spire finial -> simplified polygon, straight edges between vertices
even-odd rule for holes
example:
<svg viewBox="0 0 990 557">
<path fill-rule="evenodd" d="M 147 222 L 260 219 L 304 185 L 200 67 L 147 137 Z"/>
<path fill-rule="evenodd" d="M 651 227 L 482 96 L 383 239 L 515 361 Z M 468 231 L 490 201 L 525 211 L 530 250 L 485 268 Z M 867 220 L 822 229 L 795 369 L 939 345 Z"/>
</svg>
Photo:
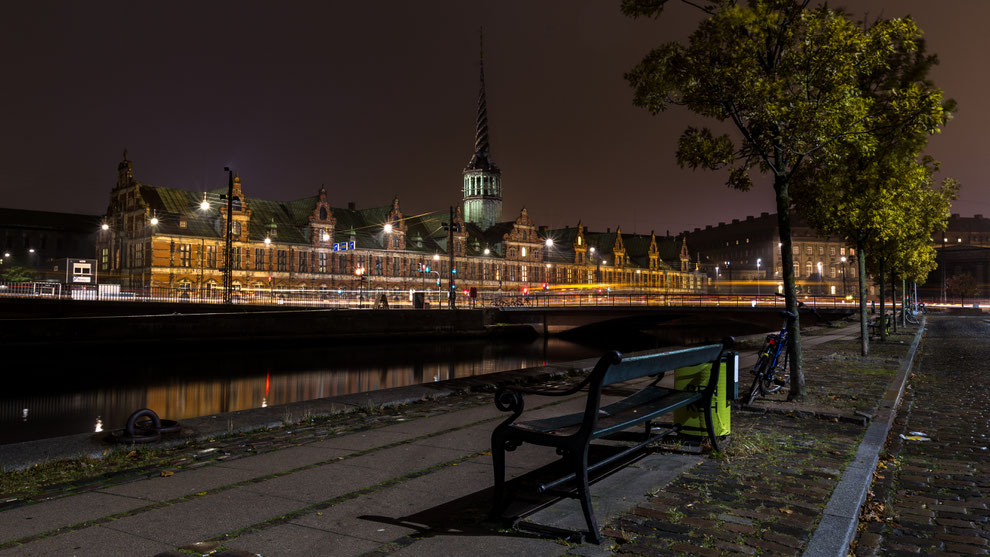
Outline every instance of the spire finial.
<svg viewBox="0 0 990 557">
<path fill-rule="evenodd" d="M 479 36 L 480 56 L 479 58 L 481 63 L 483 64 L 483 59 L 484 59 L 483 55 L 484 51 L 483 32 L 483 27 L 479 27 Z"/>
</svg>

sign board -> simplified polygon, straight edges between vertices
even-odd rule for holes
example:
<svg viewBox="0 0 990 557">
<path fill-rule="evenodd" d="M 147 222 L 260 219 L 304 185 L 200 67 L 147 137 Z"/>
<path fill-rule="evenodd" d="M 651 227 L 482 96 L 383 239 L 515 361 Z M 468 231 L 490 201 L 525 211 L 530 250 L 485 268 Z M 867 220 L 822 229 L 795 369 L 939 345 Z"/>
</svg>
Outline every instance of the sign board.
<svg viewBox="0 0 990 557">
<path fill-rule="evenodd" d="M 355 241 L 350 241 L 348 242 L 333 243 L 333 252 L 342 251 L 355 250 Z"/>
<path fill-rule="evenodd" d="M 97 280 L 97 261 L 94 259 L 70 259 L 65 259 L 66 281 L 67 284 L 96 284 Z"/>
</svg>

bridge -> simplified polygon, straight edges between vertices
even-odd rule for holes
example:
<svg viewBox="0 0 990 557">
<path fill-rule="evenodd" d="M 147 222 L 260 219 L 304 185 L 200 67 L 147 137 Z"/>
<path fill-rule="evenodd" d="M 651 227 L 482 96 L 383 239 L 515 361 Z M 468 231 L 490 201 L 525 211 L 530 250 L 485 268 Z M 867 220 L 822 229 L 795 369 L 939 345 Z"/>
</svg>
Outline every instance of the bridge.
<svg viewBox="0 0 990 557">
<path fill-rule="evenodd" d="M 757 332 L 778 328 L 783 322 L 779 312 L 784 309 L 783 303 L 761 305 L 648 306 L 648 305 L 572 307 L 514 307 L 501 309 L 496 319 L 501 323 L 532 326 L 540 334 L 562 336 L 596 334 L 614 330 L 678 329 L 691 339 L 716 325 L 721 329 L 751 330 Z M 843 318 L 858 312 L 859 305 L 850 303 L 839 305 L 821 305 L 811 310 L 802 310 L 800 317 L 802 324 L 818 324 Z"/>
</svg>

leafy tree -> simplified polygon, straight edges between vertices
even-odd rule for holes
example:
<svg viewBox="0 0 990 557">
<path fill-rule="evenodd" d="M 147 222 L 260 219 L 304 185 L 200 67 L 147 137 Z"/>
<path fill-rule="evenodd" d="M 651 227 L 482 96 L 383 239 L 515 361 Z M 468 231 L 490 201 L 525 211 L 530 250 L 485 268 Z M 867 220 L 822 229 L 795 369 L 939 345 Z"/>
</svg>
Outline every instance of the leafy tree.
<svg viewBox="0 0 990 557">
<path fill-rule="evenodd" d="M 968 273 L 961 273 L 948 278 L 946 281 L 946 287 L 948 291 L 960 296 L 960 305 L 964 306 L 966 297 L 972 298 L 978 295 L 979 291 L 979 286 L 974 276 Z"/>
<path fill-rule="evenodd" d="M 731 125 L 737 136 L 717 135 L 707 128 L 689 127 L 681 136 L 676 158 L 682 167 L 728 170 L 728 186 L 745 191 L 752 188 L 751 172 L 770 174 L 775 193 L 786 305 L 789 311 L 798 314 L 795 286 L 790 220 L 792 201 L 791 186 L 796 177 L 833 158 L 830 152 L 839 142 L 854 143 L 866 133 L 871 100 L 861 92 L 862 76 L 875 73 L 886 64 L 905 29 L 893 22 L 868 31 L 852 23 L 844 14 L 826 6 L 808 9 L 809 0 L 752 0 L 745 7 L 728 0 L 684 2 L 708 14 L 684 45 L 673 41 L 654 49 L 626 77 L 635 91 L 633 102 L 656 115 L 672 106 L 684 106 L 697 114 Z M 802 368 L 799 319 L 792 324 L 792 386 L 788 399 L 795 400 L 807 396 Z M 632 17 L 659 16 L 666 6 L 665 0 L 624 0 L 623 11 Z"/>
<path fill-rule="evenodd" d="M 36 280 L 37 276 L 37 272 L 32 269 L 14 264 L 6 262 L 0 265 L 0 281 L 5 282 L 26 282 Z"/>
<path fill-rule="evenodd" d="M 869 355 L 869 336 L 867 332 L 866 287 L 867 271 L 878 277 L 881 287 L 881 311 L 884 307 L 886 274 L 924 278 L 934 265 L 934 251 L 930 243 L 931 233 L 944 228 L 950 202 L 954 198 L 959 185 L 949 179 L 938 191 L 930 188 L 938 165 L 929 158 L 917 160 L 930 135 L 939 132 L 956 108 L 953 101 L 943 99 L 942 93 L 928 78 L 929 71 L 937 62 L 937 57 L 926 53 L 921 31 L 909 18 L 875 22 L 867 31 L 872 40 L 888 46 L 886 61 L 860 76 L 861 95 L 870 102 L 863 121 L 864 132 L 839 144 L 820 165 L 802 176 L 796 188 L 799 210 L 819 231 L 844 237 L 857 254 L 862 355 Z"/>
<path fill-rule="evenodd" d="M 903 173 L 893 172 L 887 175 L 883 187 L 878 188 L 881 199 L 877 206 L 871 208 L 874 218 L 871 227 L 867 232 L 869 239 L 864 245 L 865 251 L 862 256 L 865 260 L 867 270 L 876 277 L 880 286 L 880 304 L 881 316 L 885 311 L 886 285 L 888 276 L 892 286 L 898 277 L 906 277 L 922 281 L 935 266 L 935 252 L 931 237 L 934 231 L 944 229 L 952 200 L 956 197 L 957 183 L 947 179 L 939 189 L 931 189 L 933 172 L 938 168 L 929 158 L 920 163 L 910 162 L 903 164 Z M 882 330 L 881 339 L 885 336 Z"/>
</svg>

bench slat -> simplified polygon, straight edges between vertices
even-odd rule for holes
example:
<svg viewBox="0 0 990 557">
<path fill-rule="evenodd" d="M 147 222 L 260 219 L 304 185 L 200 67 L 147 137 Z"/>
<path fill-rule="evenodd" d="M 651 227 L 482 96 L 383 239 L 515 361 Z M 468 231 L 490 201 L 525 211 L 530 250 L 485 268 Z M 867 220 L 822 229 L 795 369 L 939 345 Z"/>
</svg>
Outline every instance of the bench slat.
<svg viewBox="0 0 990 557">
<path fill-rule="evenodd" d="M 722 344 L 715 344 L 700 347 L 677 350 L 659 355 L 655 354 L 647 354 L 623 358 L 621 362 L 610 366 L 605 373 L 602 383 L 603 386 L 624 382 L 633 379 L 684 367 L 712 362 L 722 352 Z"/>
<path fill-rule="evenodd" d="M 681 392 L 655 386 L 649 386 L 621 400 L 603 407 L 599 410 L 598 426 L 590 438 L 599 438 L 630 427 L 644 421 L 702 399 L 702 392 Z M 584 418 L 584 412 L 554 417 L 515 423 L 511 427 L 529 431 L 562 436 L 571 435 L 577 432 Z"/>
</svg>

